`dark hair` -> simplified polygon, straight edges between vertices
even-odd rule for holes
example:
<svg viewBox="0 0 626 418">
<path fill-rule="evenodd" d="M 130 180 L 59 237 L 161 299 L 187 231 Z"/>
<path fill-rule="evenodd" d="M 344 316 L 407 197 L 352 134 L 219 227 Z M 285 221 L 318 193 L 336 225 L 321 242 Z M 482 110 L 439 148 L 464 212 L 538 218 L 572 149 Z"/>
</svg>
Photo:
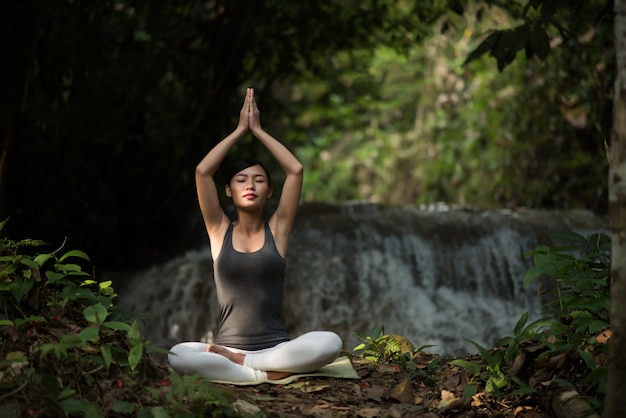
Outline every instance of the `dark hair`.
<svg viewBox="0 0 626 418">
<path fill-rule="evenodd" d="M 231 180 L 236 174 L 245 169 L 253 166 L 258 165 L 263 169 L 267 177 L 268 183 L 271 187 L 270 175 L 268 169 L 264 165 L 264 164 L 259 161 L 251 159 L 243 159 L 235 161 L 231 165 L 227 172 L 226 184 L 230 184 Z"/>
</svg>

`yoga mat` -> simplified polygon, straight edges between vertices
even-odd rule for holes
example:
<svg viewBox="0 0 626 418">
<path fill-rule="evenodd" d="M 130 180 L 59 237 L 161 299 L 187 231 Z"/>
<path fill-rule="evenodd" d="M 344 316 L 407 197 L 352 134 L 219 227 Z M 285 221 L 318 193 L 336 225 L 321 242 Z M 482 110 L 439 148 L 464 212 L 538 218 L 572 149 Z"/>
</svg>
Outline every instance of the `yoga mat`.
<svg viewBox="0 0 626 418">
<path fill-rule="evenodd" d="M 257 385 L 263 383 L 268 383 L 280 385 L 288 384 L 304 377 L 326 377 L 352 379 L 360 379 L 357 373 L 348 357 L 343 356 L 336 359 L 336 360 L 316 371 L 308 373 L 299 374 L 295 374 L 279 380 L 270 380 L 263 382 L 239 382 L 217 381 L 212 381 L 216 383 L 238 385 Z"/>
</svg>

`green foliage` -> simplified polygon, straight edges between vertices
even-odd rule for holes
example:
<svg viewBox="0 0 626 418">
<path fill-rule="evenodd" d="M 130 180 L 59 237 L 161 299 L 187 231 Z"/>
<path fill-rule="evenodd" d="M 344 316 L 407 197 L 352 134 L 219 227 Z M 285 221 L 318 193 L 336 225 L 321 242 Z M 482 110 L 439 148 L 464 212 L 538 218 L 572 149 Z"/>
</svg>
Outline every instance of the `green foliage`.
<svg viewBox="0 0 626 418">
<path fill-rule="evenodd" d="M 170 374 L 171 385 L 161 386 L 165 390 L 162 396 L 167 408 L 156 406 L 145 409 L 133 398 L 143 391 L 156 391 L 151 386 L 140 387 L 141 376 L 153 372 L 151 360 L 145 355 L 149 351 L 168 353 L 144 340 L 136 319 L 124 320 L 128 315 L 119 311 L 114 304 L 115 293 L 110 281 L 96 281 L 79 263 L 89 262 L 89 258 L 83 251 L 73 250 L 58 255 L 58 251 L 29 254 L 24 250 L 36 251 L 44 244 L 40 241 L 28 240 L 16 241 L 6 238 L 2 232 L 5 221 L 0 224 L 0 340 L 4 357 L 0 360 L 0 386 L 3 390 L 0 401 L 8 398 L 26 403 L 35 410 L 50 416 L 68 416 L 83 415 L 97 417 L 107 416 L 109 408 L 118 413 L 149 417 L 184 417 L 192 410 L 199 417 L 210 411 L 216 416 L 235 416 L 230 402 L 207 382 L 180 377 L 174 373 Z M 115 399 L 110 406 L 98 396 L 87 396 L 86 392 L 99 385 L 116 382 L 120 389 L 127 385 L 126 399 Z"/>
<path fill-rule="evenodd" d="M 479 350 L 480 358 L 471 360 L 457 359 L 450 363 L 466 369 L 470 376 L 470 381 L 465 390 L 465 396 L 472 396 L 482 387 L 485 391 L 495 393 L 499 398 L 501 389 L 511 386 L 517 387 L 509 396 L 536 394 L 542 388 L 523 374 L 523 364 L 533 361 L 536 367 L 554 368 L 567 357 L 578 357 L 581 366 L 576 374 L 585 376 L 577 385 L 562 378 L 553 378 L 551 384 L 572 387 L 590 399 L 596 411 L 601 411 L 603 398 L 606 392 L 607 369 L 596 361 L 597 356 L 604 356 L 609 352 L 605 341 L 599 341 L 599 335 L 609 330 L 610 290 L 610 238 L 604 234 L 592 234 L 588 237 L 572 232 L 552 233 L 552 239 L 560 245 L 552 247 L 543 244 L 527 254 L 533 256 L 534 264 L 525 274 L 524 285 L 528 286 L 536 280 L 552 281 L 553 291 L 548 295 L 552 298 L 545 306 L 544 317 L 528 324 L 528 311 L 521 316 L 514 329 L 514 335 L 500 339 L 491 350 L 470 341 Z M 518 368 L 512 373 L 514 363 Z"/>
<path fill-rule="evenodd" d="M 149 390 L 153 397 L 160 400 L 161 406 L 151 408 L 149 412 L 152 415 L 145 415 L 149 411 L 144 411 L 140 416 L 160 418 L 158 417 L 196 417 L 200 418 L 208 416 L 219 417 L 226 417 L 245 416 L 236 411 L 232 406 L 232 401 L 207 380 L 199 375 L 184 376 L 171 372 L 169 382 L 169 386 L 166 390 L 150 388 Z M 207 411 L 211 411 L 209 416 Z"/>
<path fill-rule="evenodd" d="M 573 232 L 552 233 L 553 239 L 564 244 L 557 247 L 539 246 L 527 255 L 533 255 L 534 265 L 525 273 L 524 286 L 528 285 L 542 276 L 546 276 L 553 280 L 554 290 L 547 295 L 551 300 L 546 305 L 546 310 L 553 318 L 557 318 L 560 322 L 551 322 L 547 334 L 557 338 L 545 343 L 556 349 L 571 348 L 589 343 L 594 344 L 593 337 L 609 327 L 610 299 L 610 238 L 604 234 L 593 234 L 587 238 Z"/>
<path fill-rule="evenodd" d="M 441 358 L 436 358 L 428 363 L 426 369 L 418 368 L 415 360 L 417 356 L 432 345 L 424 345 L 417 347 L 413 346 L 407 339 L 399 335 L 389 334 L 385 334 L 384 326 L 375 326 L 368 335 L 356 332 L 354 333 L 362 342 L 352 349 L 369 362 L 376 363 L 394 363 L 399 365 L 403 369 L 408 371 L 413 379 L 418 379 L 429 385 L 433 385 L 437 379 L 440 368 L 439 364 Z"/>
<path fill-rule="evenodd" d="M 357 332 L 353 333 L 363 342 L 354 347 L 353 351 L 362 351 L 362 356 L 369 361 L 374 362 L 383 362 L 398 361 L 402 354 L 402 345 L 395 336 L 384 334 L 384 326 L 375 326 L 372 330 L 370 335 L 365 335 Z"/>
<path fill-rule="evenodd" d="M 524 23 L 520 29 L 502 29 L 503 35 L 493 29 L 518 25 L 519 12 L 499 1 L 497 6 L 468 0 L 460 11 L 438 14 L 423 42 L 400 52 L 382 45 L 373 52 L 360 50 L 334 54 L 327 70 L 332 76 L 325 79 L 314 78 L 279 86 L 277 94 L 285 106 L 284 127 L 279 136 L 297 139 L 302 145 L 296 150 L 306 166 L 304 196 L 307 201 L 366 201 L 397 205 L 428 204 L 439 201 L 483 207 L 584 207 L 602 212 L 606 207 L 606 178 L 608 167 L 603 141 L 609 134 L 610 107 L 606 102 L 611 93 L 613 76 L 609 20 L 577 24 L 575 34 L 594 27 L 593 36 L 567 47 L 556 46 L 547 58 L 544 50 L 534 49 L 546 61 L 522 60 L 500 72 L 487 60 L 475 60 L 463 65 L 476 46 L 489 32 L 508 38 L 497 42 L 499 49 L 511 51 L 511 44 L 522 44 L 518 38 L 524 34 L 530 39 L 545 34 L 544 24 Z M 559 13 L 560 23 L 573 23 Z M 550 32 L 550 40 L 556 42 L 560 35 Z M 598 62 L 604 63 L 599 71 L 593 70 Z M 583 9 L 575 17 L 584 21 Z"/>
</svg>

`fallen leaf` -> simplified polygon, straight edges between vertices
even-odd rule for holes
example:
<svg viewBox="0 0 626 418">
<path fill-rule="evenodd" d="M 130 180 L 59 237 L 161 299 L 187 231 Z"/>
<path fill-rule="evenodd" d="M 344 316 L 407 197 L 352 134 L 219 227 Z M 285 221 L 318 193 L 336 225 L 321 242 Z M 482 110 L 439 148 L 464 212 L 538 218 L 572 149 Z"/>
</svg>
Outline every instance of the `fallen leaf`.
<svg viewBox="0 0 626 418">
<path fill-rule="evenodd" d="M 393 418 L 420 417 L 422 417 L 424 407 L 414 406 L 416 405 L 402 404 L 395 404 L 386 412 Z"/>
<path fill-rule="evenodd" d="M 458 400 L 459 399 L 455 397 L 453 393 L 446 390 L 442 390 L 441 393 L 441 399 L 437 407 L 440 411 L 444 411 L 450 407 L 454 402 Z"/>
<path fill-rule="evenodd" d="M 383 387 L 379 386 L 375 386 L 367 388 L 366 388 L 361 391 L 369 398 L 378 402 L 382 402 L 382 398 L 384 394 L 385 390 Z"/>
<path fill-rule="evenodd" d="M 381 364 L 378 369 L 379 374 L 380 373 L 387 374 L 392 374 L 399 373 L 400 371 L 399 367 L 395 365 L 383 364 Z"/>
<path fill-rule="evenodd" d="M 441 382 L 441 387 L 442 387 L 449 390 L 454 389 L 460 384 L 461 379 L 461 375 L 456 373 L 454 374 L 450 374 L 444 377 Z"/>
<path fill-rule="evenodd" d="M 261 411 L 259 407 L 246 401 L 241 399 L 237 399 L 233 404 L 234 409 L 241 415 L 248 415 L 259 414 Z"/>
<path fill-rule="evenodd" d="M 601 344 L 607 344 L 610 339 L 612 334 L 610 329 L 608 329 L 603 331 L 595 337 L 597 341 Z"/>
<path fill-rule="evenodd" d="M 526 361 L 527 356 L 525 351 L 523 351 L 523 352 L 516 356 L 508 372 L 509 376 L 517 376 L 522 369 Z"/>
<path fill-rule="evenodd" d="M 531 410 L 532 408 L 528 406 L 519 406 L 515 408 L 514 412 L 514 416 L 518 416 L 518 414 L 522 413 L 528 410 Z"/>
<path fill-rule="evenodd" d="M 260 401 L 270 401 L 275 400 L 275 397 L 267 395 L 257 394 L 252 394 L 246 393 L 245 395 L 248 397 L 253 400 Z"/>
<path fill-rule="evenodd" d="M 413 388 L 409 377 L 406 377 L 401 380 L 399 384 L 393 388 L 389 396 L 390 397 L 401 402 L 409 404 L 413 404 L 415 399 Z"/>
<path fill-rule="evenodd" d="M 363 418 L 376 418 L 381 416 L 381 408 L 375 408 L 377 407 L 373 408 L 364 408 L 357 411 L 357 416 Z"/>
<path fill-rule="evenodd" d="M 9 361 L 13 361 L 17 360 L 26 359 L 25 356 L 24 352 L 20 351 L 13 351 L 15 352 L 11 352 L 6 355 L 6 360 Z"/>
<path fill-rule="evenodd" d="M 301 413 L 307 416 L 322 417 L 329 417 L 333 414 L 329 409 L 331 404 L 325 403 L 321 404 L 309 405 L 302 405 L 298 408 Z"/>
<path fill-rule="evenodd" d="M 300 388 L 301 391 L 306 393 L 317 392 L 325 390 L 331 387 L 331 385 L 326 383 L 322 383 L 324 384 L 307 384 Z"/>
</svg>

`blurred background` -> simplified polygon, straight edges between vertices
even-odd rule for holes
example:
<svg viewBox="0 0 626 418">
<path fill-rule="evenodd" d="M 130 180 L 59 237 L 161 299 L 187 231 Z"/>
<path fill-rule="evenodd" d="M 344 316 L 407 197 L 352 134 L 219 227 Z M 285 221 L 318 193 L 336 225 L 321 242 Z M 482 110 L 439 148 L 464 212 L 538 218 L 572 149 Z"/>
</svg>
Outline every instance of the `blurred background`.
<svg viewBox="0 0 626 418">
<path fill-rule="evenodd" d="M 215 143 L 234 129 L 246 86 L 255 87 L 264 127 L 296 153 L 306 167 L 303 201 L 336 204 L 356 202 L 396 206 L 440 203 L 487 209 L 518 208 L 564 209 L 583 208 L 602 216 L 606 213 L 608 164 L 605 149 L 609 136 L 614 67 L 612 1 L 504 1 L 314 0 L 295 1 L 191 0 L 135 1 L 26 0 L 2 3 L 0 90 L 0 216 L 8 220 L 5 233 L 12 237 L 45 239 L 53 249 L 62 246 L 86 250 L 96 267 L 105 270 L 141 270 L 206 244 L 198 214 L 193 175 L 195 165 Z M 266 159 L 265 151 L 250 136 L 232 153 Z"/>
</svg>

